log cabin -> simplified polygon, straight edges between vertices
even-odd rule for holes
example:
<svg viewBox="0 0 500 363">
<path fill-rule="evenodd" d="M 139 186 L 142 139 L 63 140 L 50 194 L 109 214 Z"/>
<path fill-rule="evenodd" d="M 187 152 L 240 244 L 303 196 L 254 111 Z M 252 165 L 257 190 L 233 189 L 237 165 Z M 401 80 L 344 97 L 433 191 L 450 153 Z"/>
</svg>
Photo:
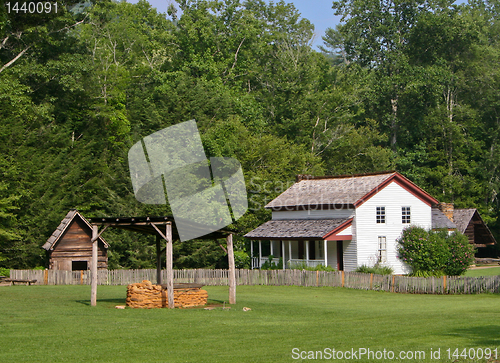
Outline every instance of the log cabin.
<svg viewBox="0 0 500 363">
<path fill-rule="evenodd" d="M 74 209 L 69 211 L 64 219 L 42 247 L 47 251 L 49 262 L 49 269 L 56 270 L 66 270 L 70 271 L 91 269 L 92 253 L 92 245 L 91 241 L 92 233 L 92 229 L 91 224 L 76 210 Z M 98 260 L 97 269 L 106 269 L 108 260 L 107 255 L 108 243 L 101 237 L 98 238 Z"/>
</svg>

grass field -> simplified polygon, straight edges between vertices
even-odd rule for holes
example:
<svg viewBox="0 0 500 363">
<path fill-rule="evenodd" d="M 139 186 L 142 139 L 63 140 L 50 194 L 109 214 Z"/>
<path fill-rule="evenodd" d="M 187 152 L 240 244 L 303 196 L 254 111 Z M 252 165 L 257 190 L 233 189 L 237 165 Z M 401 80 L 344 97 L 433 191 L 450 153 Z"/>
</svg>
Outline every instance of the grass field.
<svg viewBox="0 0 500 363">
<path fill-rule="evenodd" d="M 490 267 L 486 268 L 482 268 L 469 270 L 465 272 L 464 276 L 474 277 L 485 276 L 495 276 L 500 275 L 500 267 Z"/>
<path fill-rule="evenodd" d="M 500 296 L 491 294 L 477 295 L 416 295 L 331 288 L 239 286 L 237 290 L 237 303 L 231 310 L 175 309 L 142 310 L 138 309 L 115 310 L 115 305 L 124 304 L 126 286 L 98 286 L 98 307 L 90 307 L 90 288 L 86 286 L 12 286 L 0 288 L 0 362 L 293 362 L 301 351 L 323 351 L 334 348 L 338 351 L 369 349 L 373 351 L 394 351 L 396 361 L 400 352 L 424 351 L 426 355 L 424 360 L 405 360 L 430 362 L 431 348 L 434 353 L 440 348 L 441 361 L 451 362 L 456 359 L 447 359 L 446 349 L 483 348 L 497 349 L 500 355 Z M 211 302 L 220 303 L 227 299 L 228 287 L 206 287 Z M 386 361 L 362 358 L 336 361 Z M 243 306 L 250 307 L 252 311 L 242 312 Z"/>
</svg>

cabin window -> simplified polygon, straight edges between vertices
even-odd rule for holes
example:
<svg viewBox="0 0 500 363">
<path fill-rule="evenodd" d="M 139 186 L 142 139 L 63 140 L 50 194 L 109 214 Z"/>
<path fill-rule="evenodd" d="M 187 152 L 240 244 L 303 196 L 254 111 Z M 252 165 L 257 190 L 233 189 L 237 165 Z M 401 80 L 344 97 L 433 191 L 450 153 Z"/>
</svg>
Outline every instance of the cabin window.
<svg viewBox="0 0 500 363">
<path fill-rule="evenodd" d="M 376 207 L 376 223 L 385 223 L 386 216 L 385 213 L 385 207 Z"/>
<path fill-rule="evenodd" d="M 88 268 L 88 262 L 86 261 L 72 261 L 72 271 L 83 270 L 87 270 Z"/>
<path fill-rule="evenodd" d="M 386 263 L 387 261 L 387 251 L 386 236 L 379 236 L 378 239 L 378 262 L 381 263 Z"/>
<path fill-rule="evenodd" d="M 409 206 L 407 207 L 402 207 L 402 223 L 405 224 L 410 224 L 411 222 L 411 210 Z"/>
</svg>

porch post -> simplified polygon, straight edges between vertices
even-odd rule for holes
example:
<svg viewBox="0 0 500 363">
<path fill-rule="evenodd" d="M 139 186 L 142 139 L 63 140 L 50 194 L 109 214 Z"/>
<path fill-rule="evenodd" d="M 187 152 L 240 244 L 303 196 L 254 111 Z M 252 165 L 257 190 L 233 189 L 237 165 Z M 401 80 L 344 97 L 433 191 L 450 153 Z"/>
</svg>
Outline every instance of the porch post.
<svg viewBox="0 0 500 363">
<path fill-rule="evenodd" d="M 259 262 L 258 260 L 259 270 L 261 267 L 262 251 L 262 242 L 263 241 L 259 240 Z"/>
<path fill-rule="evenodd" d="M 328 265 L 327 256 L 327 245 L 328 241 L 326 240 L 324 240 L 324 259 L 325 267 L 329 266 Z"/>
<path fill-rule="evenodd" d="M 97 279 L 98 249 L 98 226 L 93 224 L 92 229 L 92 249 L 91 272 L 91 306 L 96 306 L 97 283 Z"/>
<path fill-rule="evenodd" d="M 274 247 L 273 249 L 274 245 L 273 247 L 274 241 L 272 240 L 270 240 L 270 255 L 273 255 L 274 257 Z"/>
<path fill-rule="evenodd" d="M 280 241 L 282 248 L 282 256 L 283 266 L 283 270 L 285 270 L 286 266 L 285 249 L 285 245 L 283 241 Z"/>
<path fill-rule="evenodd" d="M 253 269 L 253 260 L 254 256 L 253 247 L 253 240 L 250 241 L 251 257 L 250 255 L 251 259 L 251 269 Z"/>
<path fill-rule="evenodd" d="M 292 250 L 291 241 L 288 241 L 289 256 L 290 264 L 291 265 L 292 254 Z M 290 265 L 289 268 L 291 267 Z"/>
<path fill-rule="evenodd" d="M 307 240 L 305 241 L 306 257 L 306 262 L 307 266 L 309 266 L 308 261 L 309 263 L 309 241 Z"/>
</svg>

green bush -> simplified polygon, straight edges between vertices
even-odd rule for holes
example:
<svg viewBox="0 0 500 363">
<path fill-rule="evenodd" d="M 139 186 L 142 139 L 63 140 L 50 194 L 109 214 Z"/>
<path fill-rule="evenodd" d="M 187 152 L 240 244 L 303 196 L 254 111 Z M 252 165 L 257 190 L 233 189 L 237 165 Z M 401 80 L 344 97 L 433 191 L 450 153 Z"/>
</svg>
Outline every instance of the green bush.
<svg viewBox="0 0 500 363">
<path fill-rule="evenodd" d="M 234 251 L 235 268 L 242 269 L 249 269 L 250 267 L 250 257 L 246 252 L 242 251 Z"/>
<path fill-rule="evenodd" d="M 298 262 L 300 263 L 295 263 L 291 264 L 290 269 L 302 270 L 313 271 L 335 271 L 335 269 L 330 266 L 325 266 L 322 264 L 312 267 L 307 265 L 305 262 Z"/>
<path fill-rule="evenodd" d="M 364 265 L 359 266 L 355 271 L 355 272 L 364 273 L 370 273 L 384 275 L 390 275 L 393 273 L 393 269 L 390 267 L 386 266 L 382 266 L 378 264 L 374 265 L 376 266 L 371 267 Z"/>
<path fill-rule="evenodd" d="M 0 276 L 3 276 L 10 277 L 10 271 L 9 269 L 0 267 Z"/>
<path fill-rule="evenodd" d="M 398 240 L 398 250 L 399 258 L 411 267 L 413 276 L 429 277 L 430 276 L 459 275 L 466 271 L 474 259 L 474 247 L 468 243 L 467 237 L 460 233 L 456 232 L 450 235 L 445 231 L 428 231 L 419 227 L 411 226 L 403 231 L 402 235 Z"/>
<path fill-rule="evenodd" d="M 272 255 L 271 255 L 268 257 L 268 261 L 264 262 L 261 267 L 262 270 L 272 270 L 283 269 L 283 258 L 282 260 L 281 256 L 277 265 L 273 260 L 274 256 Z"/>
<path fill-rule="evenodd" d="M 450 251 L 450 255 L 446 264 L 444 271 L 447 275 L 459 275 L 463 274 L 474 261 L 474 252 L 475 254 L 474 246 L 469 243 L 468 238 L 464 234 L 458 233 L 453 233 L 447 238 L 448 246 Z"/>
</svg>

